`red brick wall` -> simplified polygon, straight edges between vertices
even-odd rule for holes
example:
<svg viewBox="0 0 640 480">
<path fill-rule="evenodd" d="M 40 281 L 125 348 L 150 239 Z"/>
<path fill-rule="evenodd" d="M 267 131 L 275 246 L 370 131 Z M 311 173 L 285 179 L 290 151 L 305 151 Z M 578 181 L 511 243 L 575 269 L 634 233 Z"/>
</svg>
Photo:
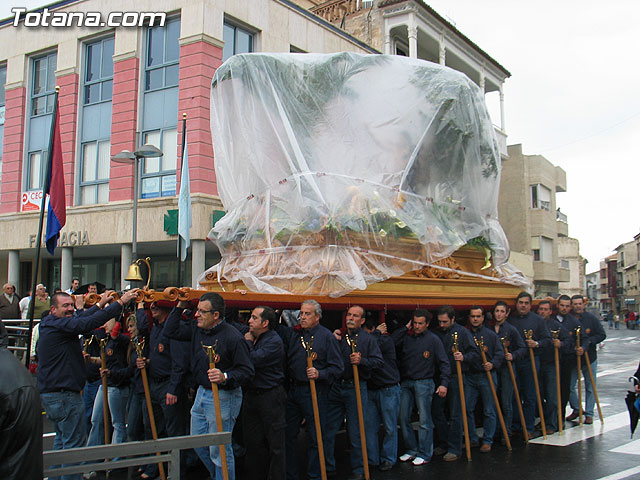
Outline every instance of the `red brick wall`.
<svg viewBox="0 0 640 480">
<path fill-rule="evenodd" d="M 180 153 L 182 133 L 182 114 L 187 113 L 188 148 L 191 189 L 192 193 L 218 194 L 217 185 L 213 165 L 213 150 L 210 129 L 210 91 L 212 77 L 216 70 L 222 63 L 222 49 L 204 42 L 198 42 L 181 46 L 180 53 L 180 68 L 178 116 L 179 148 Z M 178 181 L 177 190 L 179 193 L 180 170 L 176 173 Z M 177 167 L 181 167 L 181 158 L 179 158 Z"/>
<path fill-rule="evenodd" d="M 26 98 L 26 89 L 22 87 L 6 91 L 4 142 L 2 162 L 2 186 L 0 200 L 0 213 L 20 212 L 24 138 Z"/>
<path fill-rule="evenodd" d="M 64 170 L 66 202 L 67 206 L 73 206 L 75 168 L 76 164 L 76 136 L 77 128 L 78 88 L 79 78 L 78 74 L 70 74 L 56 78 L 56 82 L 60 89 L 58 100 L 58 107 L 60 111 L 60 119 L 61 123 L 60 127 Z"/>
<path fill-rule="evenodd" d="M 139 73 L 139 59 L 135 58 L 122 60 L 114 63 L 111 139 L 111 157 L 123 150 L 134 151 L 136 147 L 135 143 L 136 139 L 138 89 Z M 109 201 L 131 200 L 133 196 L 133 186 L 134 164 L 124 164 L 111 161 L 110 168 Z"/>
</svg>

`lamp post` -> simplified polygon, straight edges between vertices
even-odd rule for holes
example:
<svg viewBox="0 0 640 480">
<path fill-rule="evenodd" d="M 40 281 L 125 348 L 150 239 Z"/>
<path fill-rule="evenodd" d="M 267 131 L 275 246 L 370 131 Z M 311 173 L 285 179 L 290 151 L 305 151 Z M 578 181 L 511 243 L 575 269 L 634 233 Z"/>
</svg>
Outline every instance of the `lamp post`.
<svg viewBox="0 0 640 480">
<path fill-rule="evenodd" d="M 153 145 L 145 144 L 133 152 L 124 150 L 115 155 L 112 160 L 119 163 L 134 163 L 133 209 L 132 234 L 132 260 L 137 259 L 137 212 L 138 208 L 139 178 L 140 173 L 139 164 L 140 159 L 145 158 L 155 158 L 163 156 L 163 152 Z"/>
</svg>

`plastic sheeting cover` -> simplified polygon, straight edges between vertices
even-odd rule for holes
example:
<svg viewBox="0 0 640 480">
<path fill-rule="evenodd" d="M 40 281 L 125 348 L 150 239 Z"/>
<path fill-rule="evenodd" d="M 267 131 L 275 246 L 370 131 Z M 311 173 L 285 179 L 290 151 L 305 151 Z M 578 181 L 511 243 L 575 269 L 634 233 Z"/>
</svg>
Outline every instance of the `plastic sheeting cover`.
<svg viewBox="0 0 640 480">
<path fill-rule="evenodd" d="M 215 170 L 220 197 L 227 212 L 208 235 L 222 253 L 221 262 L 204 273 L 200 280 L 220 278 L 243 282 L 250 290 L 266 293 L 323 294 L 336 297 L 447 257 L 474 237 L 482 236 L 491 243 L 494 267 L 504 281 L 524 285 L 524 277 L 507 264 L 509 245 L 497 218 L 500 158 L 494 131 L 480 89 L 463 74 L 435 64 L 399 56 L 340 54 L 245 54 L 232 56 L 215 72 L 211 93 L 211 127 L 215 152 Z"/>
</svg>

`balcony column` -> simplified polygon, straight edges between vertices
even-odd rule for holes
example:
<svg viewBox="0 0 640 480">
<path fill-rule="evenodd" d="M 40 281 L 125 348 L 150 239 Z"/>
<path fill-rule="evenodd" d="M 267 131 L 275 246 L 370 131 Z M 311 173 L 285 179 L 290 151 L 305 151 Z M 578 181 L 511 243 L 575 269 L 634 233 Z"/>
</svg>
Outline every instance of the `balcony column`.
<svg viewBox="0 0 640 480">
<path fill-rule="evenodd" d="M 417 58 L 417 34 L 418 30 L 415 24 L 415 18 L 412 17 L 410 24 L 408 27 L 408 32 L 409 54 L 409 58 Z"/>
<path fill-rule="evenodd" d="M 69 247 L 63 247 L 61 254 L 61 272 L 60 287 L 63 291 L 70 287 L 72 279 L 73 271 L 73 248 Z"/>
<path fill-rule="evenodd" d="M 444 34 L 440 34 L 439 45 L 439 64 L 443 66 L 447 65 L 446 64 L 446 50 Z"/>
<path fill-rule="evenodd" d="M 504 103 L 504 94 L 503 87 L 501 84 L 499 89 L 500 107 L 500 125 L 502 132 L 506 132 L 505 114 Z"/>
<path fill-rule="evenodd" d="M 484 69 L 480 71 L 479 86 L 482 91 L 483 95 L 485 94 L 485 85 L 486 81 L 485 80 L 485 76 Z"/>
<path fill-rule="evenodd" d="M 16 286 L 17 289 L 20 288 L 20 279 L 19 275 L 20 269 L 19 250 L 10 250 L 8 253 L 8 268 L 7 283 Z"/>
<path fill-rule="evenodd" d="M 198 282 L 198 277 L 204 272 L 206 268 L 205 255 L 205 240 L 191 240 L 192 256 L 192 273 L 191 284 L 193 288 L 196 288 Z"/>
<path fill-rule="evenodd" d="M 121 259 L 120 288 L 121 290 L 131 283 L 124 279 L 126 278 L 128 271 L 128 269 L 132 262 L 132 244 L 121 244 Z"/>
<path fill-rule="evenodd" d="M 392 53 L 391 44 L 391 37 L 389 29 L 385 29 L 384 40 L 384 54 L 389 55 L 393 54 Z"/>
</svg>

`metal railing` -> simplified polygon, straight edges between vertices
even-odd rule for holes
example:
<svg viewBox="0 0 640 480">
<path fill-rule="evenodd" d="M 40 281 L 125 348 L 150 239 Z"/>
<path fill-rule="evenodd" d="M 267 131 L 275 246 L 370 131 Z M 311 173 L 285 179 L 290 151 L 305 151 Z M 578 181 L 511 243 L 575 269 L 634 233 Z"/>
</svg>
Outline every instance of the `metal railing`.
<svg viewBox="0 0 640 480">
<path fill-rule="evenodd" d="M 24 352 L 26 351 L 26 340 L 28 335 L 29 329 L 28 325 L 30 321 L 23 319 L 2 319 L 2 321 L 8 334 L 9 343 L 8 349 L 13 351 Z M 34 327 L 39 324 L 40 320 L 34 320 Z"/>
<path fill-rule="evenodd" d="M 60 450 L 43 451 L 44 477 L 76 474 L 91 471 L 104 471 L 169 461 L 168 480 L 178 480 L 180 476 L 180 450 L 215 445 L 225 445 L 231 443 L 231 433 L 227 432 L 215 433 L 174 437 L 152 440 Z M 104 462 L 104 459 L 120 458 L 117 460 Z M 103 460 L 103 463 L 86 463 Z M 121 458 L 126 456 L 135 458 Z M 62 467 L 53 468 L 62 464 Z M 161 452 L 158 456 L 155 452 Z"/>
</svg>

